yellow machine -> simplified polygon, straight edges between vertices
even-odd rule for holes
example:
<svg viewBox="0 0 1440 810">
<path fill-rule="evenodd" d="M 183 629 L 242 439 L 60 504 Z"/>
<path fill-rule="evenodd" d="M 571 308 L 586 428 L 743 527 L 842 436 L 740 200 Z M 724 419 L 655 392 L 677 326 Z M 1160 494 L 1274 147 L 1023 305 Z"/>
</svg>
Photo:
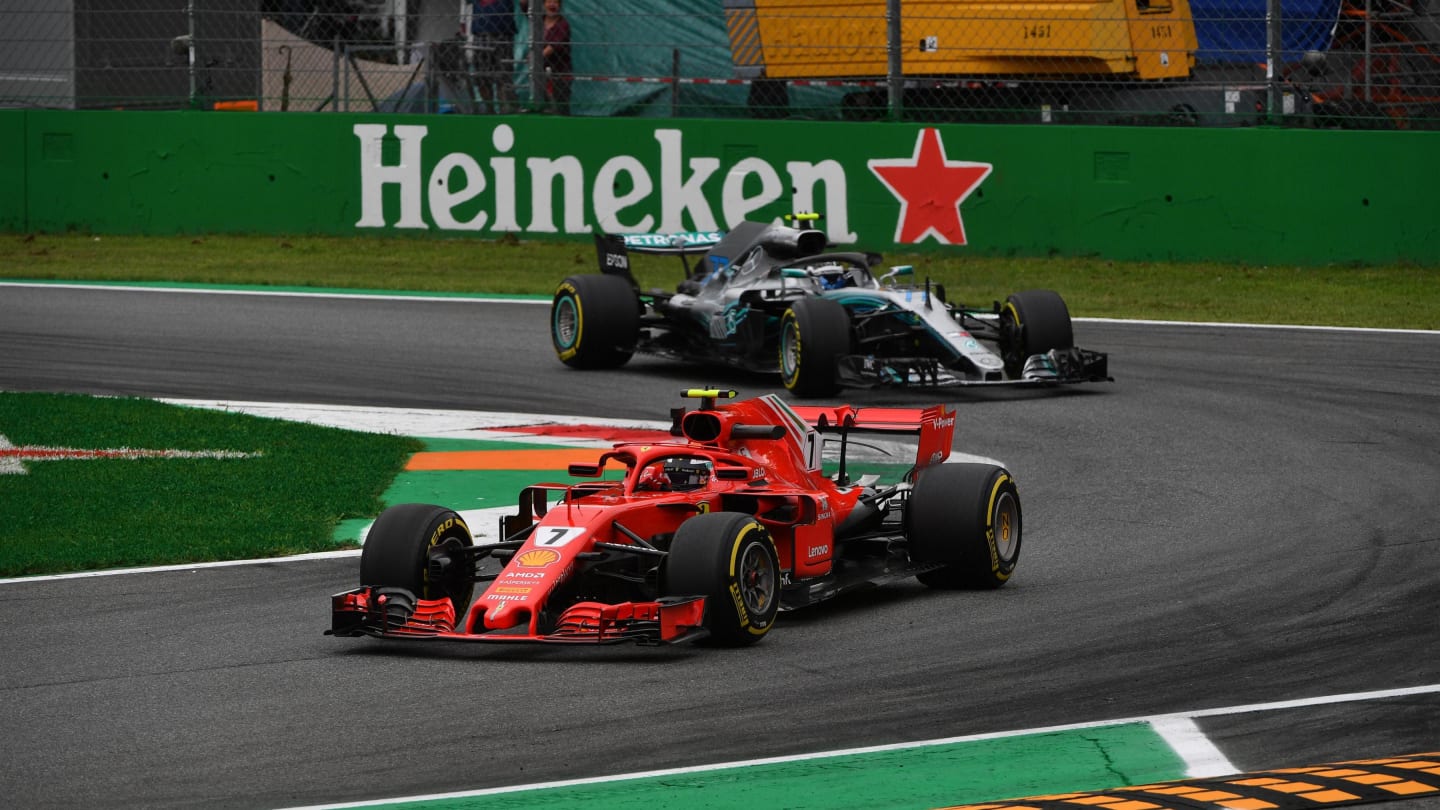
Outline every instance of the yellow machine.
<svg viewBox="0 0 1440 810">
<path fill-rule="evenodd" d="M 1188 0 L 971 0 L 904 0 L 901 4 L 901 72 L 904 77 L 1107 77 L 1143 80 L 1187 78 L 1194 67 L 1197 42 Z M 774 79 L 844 79 L 886 77 L 888 73 L 886 0 L 725 0 L 732 57 L 741 75 Z"/>
</svg>

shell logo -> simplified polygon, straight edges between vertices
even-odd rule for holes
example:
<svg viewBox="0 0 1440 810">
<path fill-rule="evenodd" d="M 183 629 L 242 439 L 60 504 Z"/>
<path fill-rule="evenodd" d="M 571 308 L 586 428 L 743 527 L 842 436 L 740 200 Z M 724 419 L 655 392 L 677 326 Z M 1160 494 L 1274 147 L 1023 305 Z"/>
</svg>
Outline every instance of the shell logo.
<svg viewBox="0 0 1440 810">
<path fill-rule="evenodd" d="M 557 561 L 560 556 L 558 552 L 550 549 L 532 549 L 517 556 L 515 561 L 521 567 L 544 567 Z"/>
</svg>

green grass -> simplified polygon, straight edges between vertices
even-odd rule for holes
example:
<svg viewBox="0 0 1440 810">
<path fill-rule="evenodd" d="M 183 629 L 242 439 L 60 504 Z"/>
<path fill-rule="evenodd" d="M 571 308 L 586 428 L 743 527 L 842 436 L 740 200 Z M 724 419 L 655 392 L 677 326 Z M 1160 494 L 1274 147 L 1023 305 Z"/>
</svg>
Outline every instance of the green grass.
<svg viewBox="0 0 1440 810">
<path fill-rule="evenodd" d="M 524 242 L 509 240 L 292 236 L 96 236 L 80 234 L 0 235 L 0 279 L 153 281 L 418 291 L 549 295 L 565 275 L 596 271 L 595 251 L 591 242 Z M 1390 266 L 1268 267 L 1210 263 L 1119 262 L 1101 259 L 971 257 L 960 248 L 940 255 L 887 255 L 887 264 L 914 264 L 918 275 L 945 285 L 949 300 L 984 307 L 1014 291 L 1032 288 L 1055 289 L 1065 298 L 1074 316 L 1425 329 L 1440 329 L 1440 266 Z M 675 258 L 636 256 L 636 274 L 643 287 L 672 289 L 683 271 Z"/>
<path fill-rule="evenodd" d="M 375 516 L 383 507 L 380 496 L 421 442 L 407 437 L 355 432 L 136 399 L 0 392 L 0 432 L 13 446 L 222 450 L 259 454 L 253 457 L 216 459 L 53 460 L 24 462 L 25 474 L 0 474 L 0 577 L 147 565 L 272 557 L 336 549 L 330 532 L 340 520 Z"/>
</svg>

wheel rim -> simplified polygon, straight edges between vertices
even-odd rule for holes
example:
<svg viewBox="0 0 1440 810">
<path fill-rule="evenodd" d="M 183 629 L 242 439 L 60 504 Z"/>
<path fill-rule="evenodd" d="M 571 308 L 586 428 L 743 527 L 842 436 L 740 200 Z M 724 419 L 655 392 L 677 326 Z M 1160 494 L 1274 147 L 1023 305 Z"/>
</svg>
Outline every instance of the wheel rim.
<svg viewBox="0 0 1440 810">
<path fill-rule="evenodd" d="M 747 609 L 752 615 L 761 616 L 767 615 L 776 597 L 776 571 L 770 555 L 766 554 L 763 545 L 751 542 L 745 549 L 740 560 L 739 581 L 740 595 Z"/>
<path fill-rule="evenodd" d="M 430 559 L 444 554 L 453 560 L 460 555 L 466 545 L 459 539 L 451 536 L 438 545 L 430 548 L 426 556 L 426 566 L 422 576 L 426 592 L 424 596 L 431 599 L 446 598 L 456 603 L 457 613 L 467 606 L 458 604 L 465 599 L 465 591 L 469 582 L 461 576 L 461 567 L 457 566 L 451 568 L 439 577 L 432 579 L 430 573 Z"/>
<path fill-rule="evenodd" d="M 553 325 L 553 329 L 557 342 L 561 348 L 571 348 L 574 344 L 578 333 L 579 323 L 579 313 L 573 298 L 566 297 L 557 302 Z"/>
<path fill-rule="evenodd" d="M 1009 492 L 1002 492 L 997 500 L 992 517 L 992 526 L 996 553 L 1000 559 L 1009 562 L 1013 560 L 1017 552 L 1020 539 L 1020 521 L 1018 500 Z"/>
<path fill-rule="evenodd" d="M 798 329 L 794 320 L 786 320 L 781 339 L 781 350 L 780 354 L 782 374 L 786 380 L 792 380 L 796 375 L 796 370 L 799 364 L 800 344 L 798 337 Z"/>
</svg>

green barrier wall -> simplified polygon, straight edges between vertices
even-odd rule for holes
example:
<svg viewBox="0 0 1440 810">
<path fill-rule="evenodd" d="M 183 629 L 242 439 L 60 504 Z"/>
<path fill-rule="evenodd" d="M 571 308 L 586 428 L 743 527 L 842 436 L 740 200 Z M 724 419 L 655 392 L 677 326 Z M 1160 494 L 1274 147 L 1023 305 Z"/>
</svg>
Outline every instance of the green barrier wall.
<svg viewBox="0 0 1440 810">
<path fill-rule="evenodd" d="M 9 230 L 152 234 L 220 232 L 425 235 L 493 239 L 509 234 L 528 239 L 583 238 L 594 230 L 658 232 L 723 229 L 742 219 L 772 219 L 793 211 L 821 211 L 831 240 L 877 249 L 961 250 L 990 255 L 1097 255 L 1119 259 L 1230 260 L 1259 264 L 1440 263 L 1440 133 L 1246 129 L 1200 129 L 752 121 L 181 112 L 35 111 L 0 111 L 0 179 L 9 190 L 0 206 L 0 225 Z"/>
</svg>

